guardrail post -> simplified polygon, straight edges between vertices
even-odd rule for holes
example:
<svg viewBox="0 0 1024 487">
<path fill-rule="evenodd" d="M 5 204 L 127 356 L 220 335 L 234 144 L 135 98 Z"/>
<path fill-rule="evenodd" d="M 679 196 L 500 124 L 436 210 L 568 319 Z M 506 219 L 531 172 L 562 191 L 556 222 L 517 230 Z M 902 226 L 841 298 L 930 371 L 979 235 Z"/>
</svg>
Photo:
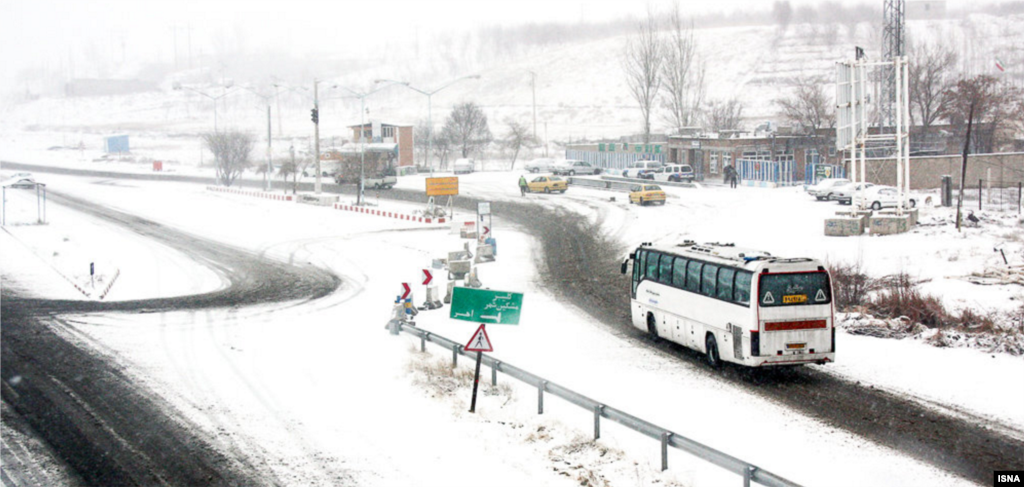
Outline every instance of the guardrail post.
<svg viewBox="0 0 1024 487">
<path fill-rule="evenodd" d="M 501 362 L 500 361 L 496 361 L 492 363 L 491 374 L 492 386 L 496 386 L 497 384 L 497 368 L 500 367 Z"/>
<path fill-rule="evenodd" d="M 594 439 L 596 442 L 600 437 L 600 420 L 604 406 L 602 405 L 596 405 L 594 408 Z"/>
<path fill-rule="evenodd" d="M 452 366 L 454 369 L 457 365 L 458 350 L 458 346 L 457 344 L 453 344 L 452 350 L 453 356 L 452 354 L 453 364 Z"/>
<path fill-rule="evenodd" d="M 426 349 L 425 348 L 426 338 L 428 334 L 429 336 L 429 332 L 425 332 L 425 334 L 420 336 L 421 340 L 421 353 L 424 353 Z"/>
<path fill-rule="evenodd" d="M 538 414 L 543 414 L 543 402 L 544 392 L 547 382 L 548 381 L 541 381 L 538 385 Z"/>
<path fill-rule="evenodd" d="M 664 471 L 668 469 L 668 443 L 669 439 L 673 434 L 670 432 L 664 432 L 661 436 L 661 455 L 662 465 L 661 470 Z"/>
<path fill-rule="evenodd" d="M 748 466 L 744 469 L 743 478 L 743 487 L 750 487 L 751 480 L 757 468 L 752 466 Z"/>
</svg>

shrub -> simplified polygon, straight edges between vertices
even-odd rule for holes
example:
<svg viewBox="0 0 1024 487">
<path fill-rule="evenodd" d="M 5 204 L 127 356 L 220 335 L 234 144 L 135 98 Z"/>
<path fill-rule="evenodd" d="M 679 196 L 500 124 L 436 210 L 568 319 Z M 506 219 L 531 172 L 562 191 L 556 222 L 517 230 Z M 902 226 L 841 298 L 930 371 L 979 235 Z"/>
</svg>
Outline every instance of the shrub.
<svg viewBox="0 0 1024 487">
<path fill-rule="evenodd" d="M 906 316 L 913 322 L 920 323 L 930 327 L 942 327 L 950 325 L 955 321 L 936 297 L 924 294 L 919 290 L 908 274 L 902 272 L 881 280 L 879 288 L 867 305 L 869 312 L 877 316 L 890 317 Z"/>
<path fill-rule="evenodd" d="M 828 263 L 829 271 L 833 285 L 833 295 L 837 310 L 845 312 L 852 308 L 864 305 L 867 299 L 868 293 L 877 287 L 876 281 L 867 276 L 862 269 L 860 262 L 854 264 L 844 263 Z"/>
</svg>

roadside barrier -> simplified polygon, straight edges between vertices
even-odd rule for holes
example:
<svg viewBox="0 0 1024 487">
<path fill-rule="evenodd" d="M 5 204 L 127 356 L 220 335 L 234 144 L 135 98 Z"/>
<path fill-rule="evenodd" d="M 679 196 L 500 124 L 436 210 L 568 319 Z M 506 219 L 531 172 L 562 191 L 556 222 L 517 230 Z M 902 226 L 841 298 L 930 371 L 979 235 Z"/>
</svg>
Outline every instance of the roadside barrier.
<svg viewBox="0 0 1024 487">
<path fill-rule="evenodd" d="M 741 476 L 744 487 L 749 487 L 751 482 L 771 487 L 800 487 L 798 484 L 717 450 L 590 398 L 486 354 L 481 354 L 482 363 L 491 368 L 491 385 L 497 385 L 497 373 L 501 372 L 526 384 L 536 387 L 538 392 L 538 414 L 543 414 L 543 401 L 545 392 L 553 395 L 594 414 L 594 440 L 600 439 L 600 419 L 606 418 L 660 442 L 662 471 L 668 470 L 668 447 L 679 449 Z M 459 355 L 475 359 L 475 352 L 465 352 L 464 346 L 446 338 L 400 321 L 392 320 L 389 324 L 389 331 L 395 335 L 404 332 L 420 337 L 420 352 L 426 352 L 426 343 L 430 342 L 452 352 L 452 362 L 455 367 Z"/>
<path fill-rule="evenodd" d="M 293 201 L 293 196 L 291 195 L 269 192 L 257 191 L 223 187 L 217 186 L 207 186 L 207 190 L 218 192 L 249 196 L 280 201 Z"/>
<path fill-rule="evenodd" d="M 401 220 L 430 224 L 434 223 L 443 224 L 447 222 L 447 219 L 443 217 L 437 218 L 404 214 L 396 212 L 345 204 L 335 203 L 334 208 L 339 210 L 348 211 L 375 216 L 380 216 L 388 218 L 393 218 Z"/>
</svg>

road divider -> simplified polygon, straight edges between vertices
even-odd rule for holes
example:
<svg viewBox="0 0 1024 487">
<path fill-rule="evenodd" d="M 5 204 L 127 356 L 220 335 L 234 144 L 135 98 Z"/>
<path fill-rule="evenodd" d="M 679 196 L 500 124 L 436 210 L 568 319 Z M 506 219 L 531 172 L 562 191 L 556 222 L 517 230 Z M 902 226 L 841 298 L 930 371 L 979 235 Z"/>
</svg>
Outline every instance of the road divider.
<svg viewBox="0 0 1024 487">
<path fill-rule="evenodd" d="M 447 222 L 447 219 L 443 217 L 429 217 L 419 216 L 378 209 L 346 204 L 337 203 L 333 205 L 335 209 L 369 215 L 396 219 L 421 223 L 434 224 L 443 224 Z"/>
<path fill-rule="evenodd" d="M 235 188 L 215 186 L 207 186 L 207 190 L 224 193 L 235 194 L 279 201 L 293 201 L 293 195 L 251 190 L 247 190 Z"/>
</svg>

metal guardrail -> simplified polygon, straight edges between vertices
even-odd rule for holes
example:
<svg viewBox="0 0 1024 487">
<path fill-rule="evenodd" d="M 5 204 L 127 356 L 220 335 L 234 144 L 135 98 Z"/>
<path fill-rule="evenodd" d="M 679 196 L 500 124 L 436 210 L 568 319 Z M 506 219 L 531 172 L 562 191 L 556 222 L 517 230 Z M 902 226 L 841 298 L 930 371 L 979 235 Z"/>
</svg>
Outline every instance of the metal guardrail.
<svg viewBox="0 0 1024 487">
<path fill-rule="evenodd" d="M 606 418 L 661 442 L 662 471 L 668 470 L 668 446 L 679 449 L 705 460 L 742 477 L 743 487 L 749 487 L 751 482 L 771 487 L 800 487 L 796 483 L 715 449 L 590 398 L 486 354 L 481 354 L 481 362 L 491 368 L 491 385 L 497 385 L 497 373 L 501 372 L 538 389 L 538 414 L 543 414 L 543 401 L 545 391 L 593 413 L 594 419 L 594 440 L 600 439 L 600 418 Z M 434 333 L 393 320 L 389 325 L 392 335 L 404 332 L 420 337 L 421 352 L 425 352 L 427 341 L 452 351 L 453 366 L 457 365 L 459 355 L 476 358 L 473 352 L 463 351 L 464 346 Z"/>
<path fill-rule="evenodd" d="M 657 184 L 663 186 L 686 187 L 694 187 L 694 183 L 654 181 L 645 179 L 637 179 L 612 176 L 602 175 L 600 179 L 577 177 L 568 177 L 567 179 L 569 184 L 607 190 L 629 192 L 631 186 L 638 184 Z"/>
</svg>

